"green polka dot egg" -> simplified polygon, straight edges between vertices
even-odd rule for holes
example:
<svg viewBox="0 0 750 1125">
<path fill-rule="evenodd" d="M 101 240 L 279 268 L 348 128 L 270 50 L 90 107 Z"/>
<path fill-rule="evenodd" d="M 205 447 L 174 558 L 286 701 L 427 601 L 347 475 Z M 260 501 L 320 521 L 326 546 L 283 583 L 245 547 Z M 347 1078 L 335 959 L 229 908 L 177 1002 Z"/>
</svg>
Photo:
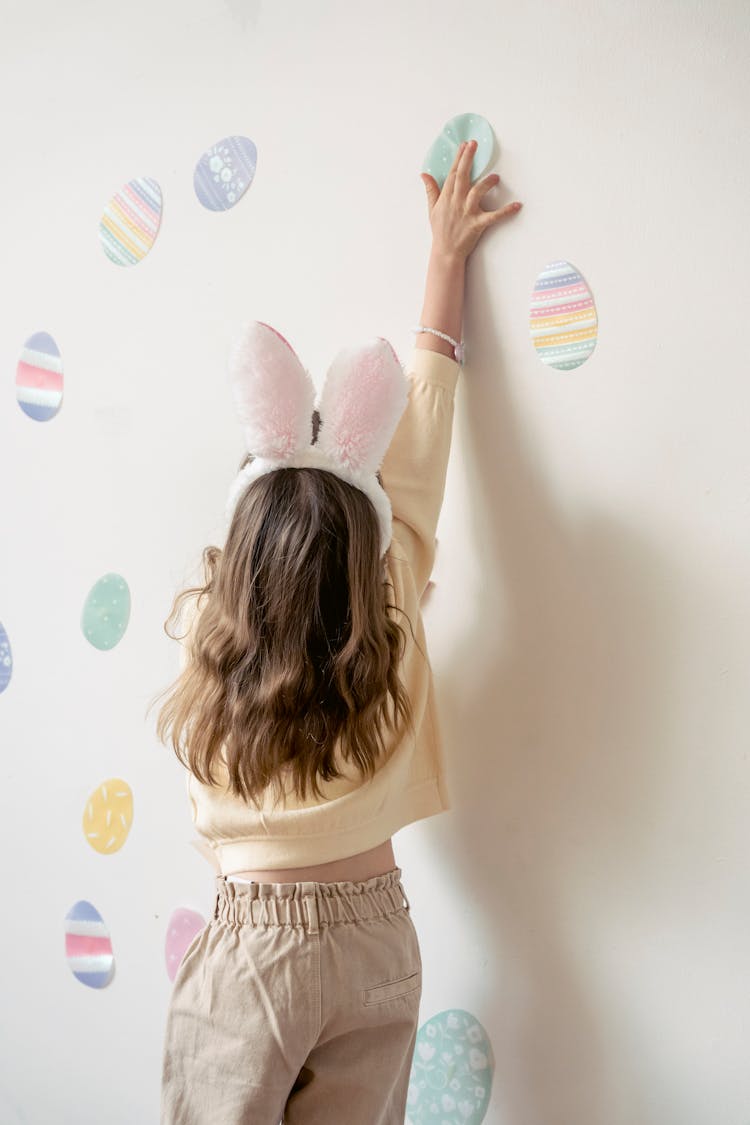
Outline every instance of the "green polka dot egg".
<svg viewBox="0 0 750 1125">
<path fill-rule="evenodd" d="M 128 625 L 130 613 L 130 593 L 126 580 L 116 573 L 108 573 L 99 579 L 91 589 L 84 603 L 81 620 L 82 631 L 89 643 L 99 650 L 110 650 L 122 639 Z"/>
<path fill-rule="evenodd" d="M 445 124 L 440 134 L 431 146 L 425 158 L 421 171 L 429 174 L 434 178 L 441 190 L 453 163 L 459 146 L 464 141 L 477 140 L 477 147 L 471 166 L 470 180 L 473 184 L 485 171 L 493 158 L 494 137 L 491 127 L 486 119 L 476 114 L 466 113 L 453 118 Z"/>
</svg>

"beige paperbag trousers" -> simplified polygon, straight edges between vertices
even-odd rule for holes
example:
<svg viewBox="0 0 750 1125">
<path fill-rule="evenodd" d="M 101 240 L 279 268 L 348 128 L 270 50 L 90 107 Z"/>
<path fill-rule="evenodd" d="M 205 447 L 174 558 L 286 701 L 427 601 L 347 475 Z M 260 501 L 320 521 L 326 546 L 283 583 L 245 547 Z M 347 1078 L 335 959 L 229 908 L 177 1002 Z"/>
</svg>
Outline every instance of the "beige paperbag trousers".
<svg viewBox="0 0 750 1125">
<path fill-rule="evenodd" d="M 401 879 L 399 867 L 361 882 L 232 883 L 219 874 L 214 916 L 188 947 L 174 980 L 164 1039 L 160 1125 L 299 1125 L 403 1125 L 422 991 L 420 946 Z"/>
</svg>

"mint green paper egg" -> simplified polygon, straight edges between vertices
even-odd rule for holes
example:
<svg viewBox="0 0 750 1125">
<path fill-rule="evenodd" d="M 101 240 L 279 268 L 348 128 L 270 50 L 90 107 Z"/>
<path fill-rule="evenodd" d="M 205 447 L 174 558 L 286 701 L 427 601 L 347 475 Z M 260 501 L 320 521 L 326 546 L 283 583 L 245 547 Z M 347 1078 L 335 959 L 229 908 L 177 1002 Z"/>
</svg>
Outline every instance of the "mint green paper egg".
<svg viewBox="0 0 750 1125">
<path fill-rule="evenodd" d="M 130 594 L 128 586 L 123 577 L 115 573 L 108 573 L 99 579 L 91 589 L 85 601 L 82 613 L 81 625 L 85 638 L 98 650 L 110 650 L 122 639 L 128 625 L 130 613 Z"/>
<path fill-rule="evenodd" d="M 460 1009 L 447 1009 L 429 1018 L 418 1030 L 413 1057 L 406 1106 L 407 1125 L 477 1125 L 484 1119 L 489 1104 L 495 1060 L 487 1034 L 480 1022 L 468 1011 Z"/>
<path fill-rule="evenodd" d="M 453 163 L 459 146 L 463 141 L 476 140 L 477 146 L 471 168 L 470 181 L 474 182 L 485 172 L 493 157 L 494 137 L 491 127 L 486 119 L 476 114 L 466 113 L 453 118 L 447 122 L 427 153 L 421 170 L 431 175 L 441 190 Z"/>
</svg>

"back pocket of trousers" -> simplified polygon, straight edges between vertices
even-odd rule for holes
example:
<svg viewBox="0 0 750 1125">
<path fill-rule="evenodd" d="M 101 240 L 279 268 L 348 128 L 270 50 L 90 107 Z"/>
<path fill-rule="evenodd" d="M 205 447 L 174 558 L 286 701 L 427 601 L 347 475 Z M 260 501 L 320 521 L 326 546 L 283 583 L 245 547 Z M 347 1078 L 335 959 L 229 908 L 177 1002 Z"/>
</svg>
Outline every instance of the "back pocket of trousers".
<svg viewBox="0 0 750 1125">
<path fill-rule="evenodd" d="M 370 1005 L 404 996 L 421 989 L 421 970 L 417 970 L 407 976 L 362 990 L 362 997 L 364 1005 Z"/>
</svg>

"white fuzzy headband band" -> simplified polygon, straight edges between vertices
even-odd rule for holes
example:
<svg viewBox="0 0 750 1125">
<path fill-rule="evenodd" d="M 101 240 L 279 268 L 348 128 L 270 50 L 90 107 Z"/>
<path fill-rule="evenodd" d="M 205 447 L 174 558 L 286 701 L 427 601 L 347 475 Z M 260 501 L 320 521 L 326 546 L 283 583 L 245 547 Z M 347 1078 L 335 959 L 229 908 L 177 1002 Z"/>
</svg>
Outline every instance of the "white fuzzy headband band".
<svg viewBox="0 0 750 1125">
<path fill-rule="evenodd" d="M 342 349 L 330 366 L 317 402 L 314 382 L 285 338 L 264 322 L 252 321 L 244 328 L 229 357 L 229 375 L 247 450 L 255 457 L 235 478 L 228 496 L 226 515 L 230 520 L 240 496 L 251 482 L 276 469 L 309 467 L 325 469 L 364 492 L 372 502 L 380 523 L 382 557 L 390 544 L 392 532 L 391 502 L 376 476 L 408 399 L 409 384 L 391 344 L 379 337 L 361 346 Z M 316 442 L 312 445 L 312 414 L 317 408 L 321 420 Z"/>
</svg>

